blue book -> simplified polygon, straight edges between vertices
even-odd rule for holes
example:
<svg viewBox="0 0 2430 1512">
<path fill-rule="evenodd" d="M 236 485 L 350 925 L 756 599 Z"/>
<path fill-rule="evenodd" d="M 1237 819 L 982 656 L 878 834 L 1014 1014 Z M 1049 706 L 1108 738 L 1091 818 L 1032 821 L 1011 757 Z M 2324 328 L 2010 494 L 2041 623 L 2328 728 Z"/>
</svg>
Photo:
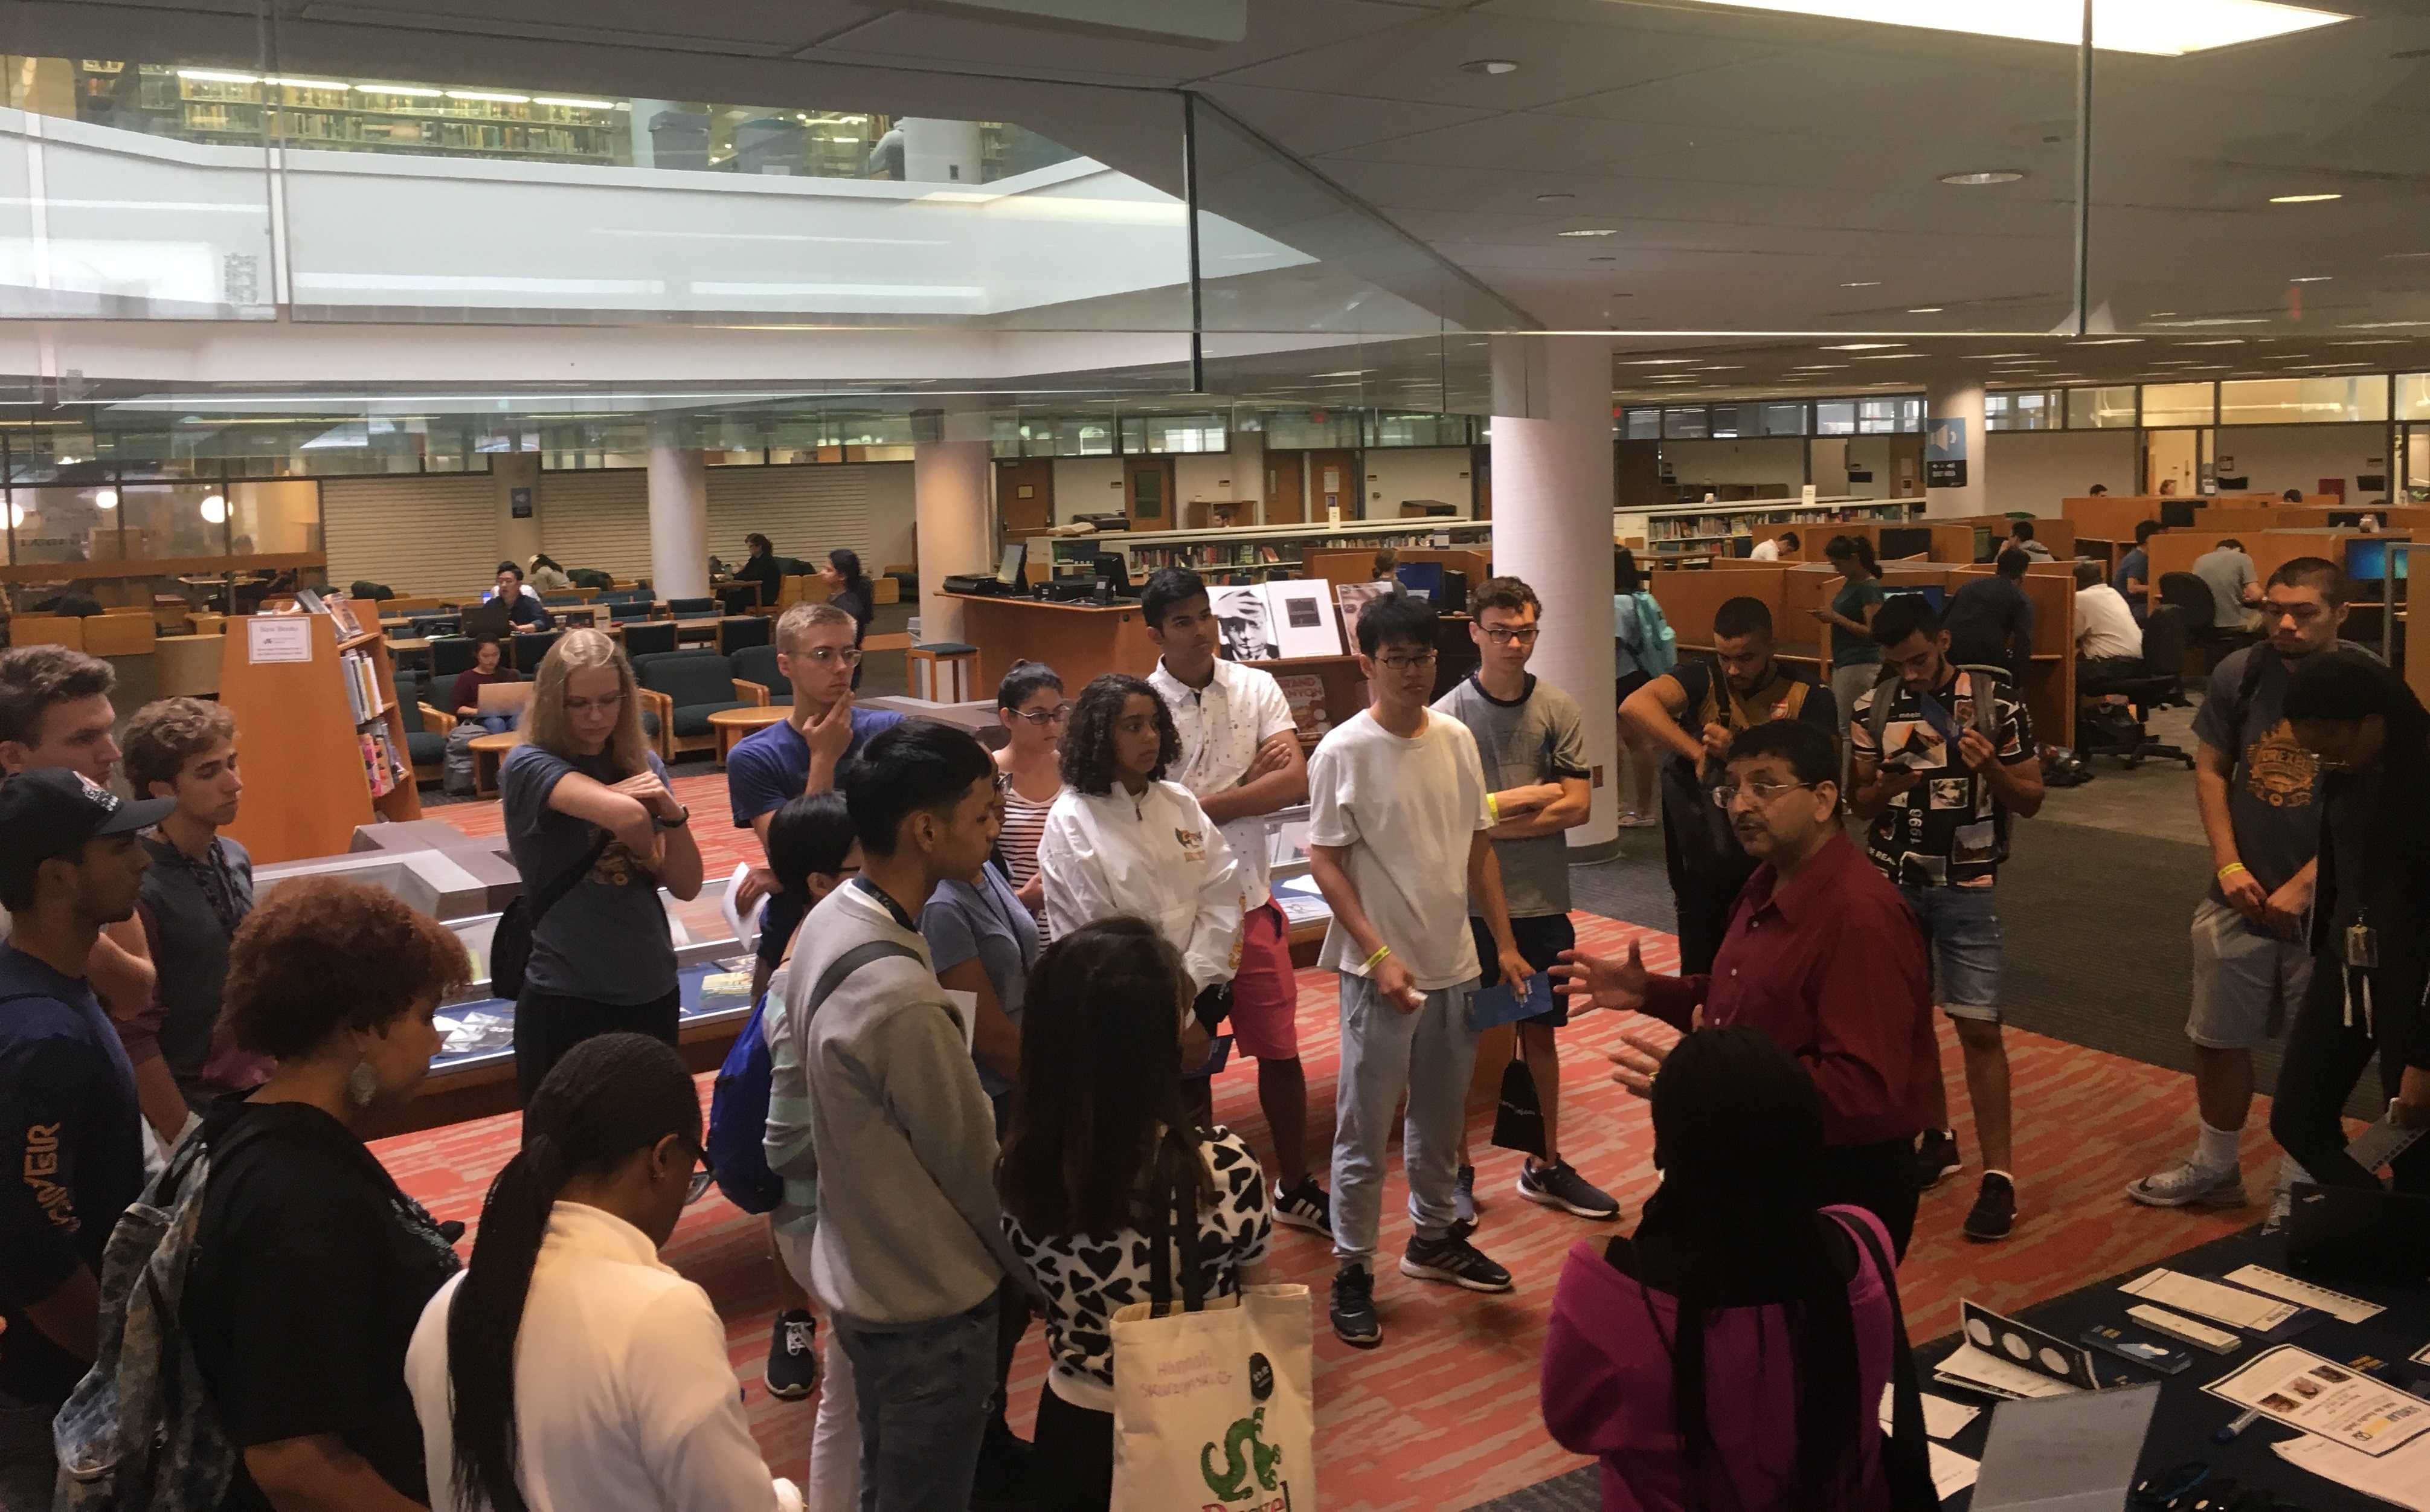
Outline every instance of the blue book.
<svg viewBox="0 0 2430 1512">
<path fill-rule="evenodd" d="M 1549 972 L 1538 972 L 1524 979 L 1523 992 L 1515 992 L 1507 984 L 1500 983 L 1483 989 L 1472 996 L 1468 1009 L 1469 1028 L 1477 1032 L 1550 1012 L 1556 1005 Z"/>
</svg>

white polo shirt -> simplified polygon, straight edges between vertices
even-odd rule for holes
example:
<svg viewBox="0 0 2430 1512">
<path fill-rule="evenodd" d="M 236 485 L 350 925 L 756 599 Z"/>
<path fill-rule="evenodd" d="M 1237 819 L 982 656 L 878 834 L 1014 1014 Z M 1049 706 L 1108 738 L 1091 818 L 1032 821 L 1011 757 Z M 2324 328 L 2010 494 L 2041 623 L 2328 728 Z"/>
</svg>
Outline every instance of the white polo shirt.
<svg viewBox="0 0 2430 1512">
<path fill-rule="evenodd" d="M 1201 799 L 1239 785 L 1259 747 L 1275 734 L 1295 728 L 1287 698 L 1271 673 L 1219 657 L 1214 664 L 1214 676 L 1206 689 L 1192 689 L 1169 673 L 1160 658 L 1148 679 L 1173 714 L 1181 739 L 1182 756 L 1165 775 Z M 1240 816 L 1220 828 L 1239 865 L 1239 881 L 1246 910 L 1254 910 L 1270 901 L 1270 866 L 1265 815 Z"/>
<path fill-rule="evenodd" d="M 2077 590 L 2075 596 L 2076 653 L 2085 658 L 2140 657 L 2142 654 L 2142 632 L 2125 600 L 2114 588 L 2103 583 Z"/>
</svg>

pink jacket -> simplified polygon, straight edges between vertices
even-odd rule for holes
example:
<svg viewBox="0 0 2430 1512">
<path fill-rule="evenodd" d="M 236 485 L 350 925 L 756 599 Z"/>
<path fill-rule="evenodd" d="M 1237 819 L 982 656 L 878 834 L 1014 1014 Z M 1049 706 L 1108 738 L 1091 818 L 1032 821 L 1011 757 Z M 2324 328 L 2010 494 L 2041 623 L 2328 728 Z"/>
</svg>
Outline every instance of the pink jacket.
<svg viewBox="0 0 2430 1512">
<path fill-rule="evenodd" d="M 1598 1240 L 1581 1240 L 1570 1252 L 1557 1286 L 1541 1370 L 1540 1404 L 1551 1435 L 1569 1451 L 1599 1456 L 1604 1512 L 1684 1512 L 1682 1468 L 1673 1412 L 1670 1354 L 1663 1340 L 1675 1331 L 1676 1302 L 1610 1266 Z M 1860 1245 L 1858 1269 L 1849 1287 L 1860 1371 L 1862 1495 L 1844 1508 L 1794 1507 L 1795 1386 L 1783 1309 L 1775 1305 L 1726 1309 L 1711 1316 L 1706 1338 L 1708 1415 L 1720 1471 L 1709 1487 L 1714 1512 L 1878 1512 L 1888 1506 L 1875 1407 L 1891 1371 L 1892 1313 L 1882 1281 Z M 1892 1248 L 1877 1219 L 1856 1207 L 1838 1206 L 1826 1211 L 1871 1225 L 1885 1254 Z M 1648 1313 L 1648 1301 L 1663 1321 L 1658 1335 Z"/>
</svg>

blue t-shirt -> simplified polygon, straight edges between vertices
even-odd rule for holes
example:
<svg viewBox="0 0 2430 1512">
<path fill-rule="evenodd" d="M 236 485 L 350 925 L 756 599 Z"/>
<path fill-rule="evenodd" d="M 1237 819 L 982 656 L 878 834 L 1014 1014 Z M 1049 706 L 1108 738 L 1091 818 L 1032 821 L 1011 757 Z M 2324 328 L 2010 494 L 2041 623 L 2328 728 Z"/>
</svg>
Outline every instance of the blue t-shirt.
<svg viewBox="0 0 2430 1512">
<path fill-rule="evenodd" d="M 2146 617 L 2148 606 L 2144 593 L 2128 590 L 2129 578 L 2149 582 L 2148 554 L 2145 547 L 2139 545 L 2129 550 L 2121 559 L 2112 579 L 2111 585 L 2127 602 L 2135 619 L 2140 623 Z"/>
<path fill-rule="evenodd" d="M 1007 1015 L 1017 1027 L 1021 1022 L 1027 975 L 1041 950 L 1035 921 L 992 862 L 982 868 L 978 884 L 950 880 L 940 884 L 921 913 L 920 929 L 930 949 L 934 970 L 940 972 L 976 957 Z M 976 1063 L 982 1084 L 991 1100 L 1008 1093 L 1011 1086 L 981 1058 Z"/>
<path fill-rule="evenodd" d="M 810 756 L 805 736 L 788 720 L 762 728 L 735 744 L 728 756 L 726 772 L 733 822 L 737 828 L 750 828 L 757 817 L 774 812 L 805 791 L 809 776 Z M 871 739 L 903 721 L 904 715 L 891 711 L 855 706 L 851 714 L 852 737 L 839 766 L 857 758 Z"/>
<path fill-rule="evenodd" d="M 141 1194 L 144 1180 L 141 1116 L 129 1062 L 119 1038 L 85 983 L 8 944 L 0 943 L 0 1316 L 7 1323 L 5 1347 L 0 1347 L 0 1391 L 24 1403 L 63 1403 L 86 1367 L 29 1321 L 24 1306 L 52 1295 L 82 1265 L 99 1277 L 106 1245 L 121 1213 Z"/>
<path fill-rule="evenodd" d="M 675 955 L 657 879 L 621 840 L 611 839 L 586 874 L 535 925 L 525 984 L 529 990 L 620 1005 L 653 1003 L 677 989 Z M 538 745 L 524 742 L 509 751 L 499 775 L 506 833 L 527 898 L 535 896 L 580 861 L 599 839 L 599 825 L 548 806 L 558 781 L 576 771 L 605 784 L 618 780 L 608 755 L 568 760 Z M 663 780 L 666 775 L 662 762 L 651 752 L 648 765 Z"/>
</svg>

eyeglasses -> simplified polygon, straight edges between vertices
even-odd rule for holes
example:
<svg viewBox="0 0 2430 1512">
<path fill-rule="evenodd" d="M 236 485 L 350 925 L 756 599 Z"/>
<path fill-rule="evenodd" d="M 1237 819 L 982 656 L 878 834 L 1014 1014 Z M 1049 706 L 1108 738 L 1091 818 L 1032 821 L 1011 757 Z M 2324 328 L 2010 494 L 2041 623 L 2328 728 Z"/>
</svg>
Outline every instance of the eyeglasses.
<svg viewBox="0 0 2430 1512">
<path fill-rule="evenodd" d="M 613 711 L 623 704 L 625 695 L 620 692 L 594 699 L 567 698 L 564 702 L 563 707 L 570 714 L 587 714 L 595 710 L 603 712 Z"/>
<path fill-rule="evenodd" d="M 1074 706 L 1073 702 L 1067 701 L 1051 709 L 1045 710 L 1017 709 L 1013 711 L 1019 718 L 1037 727 L 1041 727 L 1067 723 Z"/>
<path fill-rule="evenodd" d="M 862 651 L 856 648 L 819 647 L 802 654 L 803 658 L 823 669 L 839 665 L 849 668 L 859 664 L 863 656 Z"/>
<path fill-rule="evenodd" d="M 1377 665 L 1393 673 L 1406 673 L 1433 667 L 1438 659 L 1438 653 L 1431 651 L 1410 656 L 1379 656 L 1373 659 Z"/>
<path fill-rule="evenodd" d="M 1498 646 L 1515 642 L 1522 645 L 1534 644 L 1540 632 L 1540 626 L 1530 626 L 1518 627 L 1490 626 L 1484 632 L 1487 638 Z"/>
<path fill-rule="evenodd" d="M 1726 810 L 1730 808 L 1742 791 L 1750 795 L 1758 806 L 1768 805 L 1784 792 L 1811 788 L 1812 784 L 1799 783 L 1781 784 L 1757 782 L 1741 785 L 1728 784 L 1716 787 L 1709 791 L 1715 806 Z"/>
</svg>

